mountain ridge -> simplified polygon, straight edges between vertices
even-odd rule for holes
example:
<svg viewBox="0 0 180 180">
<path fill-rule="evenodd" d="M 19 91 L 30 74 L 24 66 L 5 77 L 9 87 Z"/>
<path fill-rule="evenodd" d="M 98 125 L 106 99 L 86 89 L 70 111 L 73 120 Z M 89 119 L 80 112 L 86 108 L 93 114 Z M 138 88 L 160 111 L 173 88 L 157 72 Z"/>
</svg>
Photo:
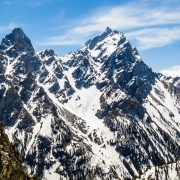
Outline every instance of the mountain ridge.
<svg viewBox="0 0 180 180">
<path fill-rule="evenodd" d="M 0 48 L 0 67 L 1 73 L 0 80 L 1 84 L 0 95 L 0 117 L 6 126 L 6 130 L 11 140 L 20 151 L 24 158 L 24 162 L 28 165 L 30 174 L 34 174 L 37 168 L 40 179 L 50 179 L 54 178 L 69 179 L 131 179 L 146 171 L 147 167 L 155 165 L 161 162 L 167 162 L 174 159 L 179 151 L 179 114 L 180 110 L 179 97 L 180 88 L 177 84 L 178 80 L 172 80 L 174 83 L 169 83 L 167 77 L 156 74 L 142 61 L 136 48 L 132 48 L 130 43 L 126 39 L 123 33 L 106 28 L 105 32 L 88 41 L 85 46 L 76 52 L 72 52 L 63 57 L 59 57 L 50 49 L 35 53 L 30 41 L 20 28 L 18 28 L 5 38 L 16 39 L 16 33 L 20 32 L 18 42 L 2 48 L 5 40 L 2 41 Z"/>
</svg>

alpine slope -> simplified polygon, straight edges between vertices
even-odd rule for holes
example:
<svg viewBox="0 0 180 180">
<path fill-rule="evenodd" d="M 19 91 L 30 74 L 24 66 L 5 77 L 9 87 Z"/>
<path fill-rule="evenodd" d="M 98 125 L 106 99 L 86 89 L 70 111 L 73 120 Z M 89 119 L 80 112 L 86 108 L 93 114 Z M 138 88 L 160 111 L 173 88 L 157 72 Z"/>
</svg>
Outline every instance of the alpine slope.
<svg viewBox="0 0 180 180">
<path fill-rule="evenodd" d="M 13 142 L 20 152 L 23 157 L 23 161 L 31 175 L 38 173 L 40 180 L 119 180 L 128 180 L 138 177 L 152 167 L 152 168 L 159 164 L 173 163 L 179 156 L 180 144 L 179 140 L 180 134 L 180 77 L 173 78 L 164 76 L 163 74 L 153 72 L 152 69 L 143 62 L 136 48 L 133 48 L 122 32 L 112 30 L 108 27 L 103 33 L 86 42 L 84 46 L 79 50 L 68 54 L 62 57 L 57 56 L 52 49 L 47 49 L 40 52 L 36 53 L 29 38 L 25 34 L 21 28 L 16 28 L 8 35 L 3 38 L 0 47 L 0 121 L 5 124 L 6 130 L 11 142 Z"/>
</svg>

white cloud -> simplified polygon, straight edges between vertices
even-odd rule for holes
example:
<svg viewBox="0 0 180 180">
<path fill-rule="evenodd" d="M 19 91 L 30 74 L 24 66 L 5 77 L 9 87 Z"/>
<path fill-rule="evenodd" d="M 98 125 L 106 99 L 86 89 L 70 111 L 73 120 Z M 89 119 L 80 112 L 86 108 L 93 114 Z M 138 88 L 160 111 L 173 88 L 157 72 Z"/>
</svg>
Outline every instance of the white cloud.
<svg viewBox="0 0 180 180">
<path fill-rule="evenodd" d="M 179 76 L 180 78 L 180 66 L 174 66 L 168 69 L 162 70 L 161 73 L 167 76 L 175 77 Z"/>
<path fill-rule="evenodd" d="M 148 28 L 136 31 L 134 31 L 126 33 L 127 38 L 130 39 L 134 39 L 136 40 L 138 44 L 137 45 L 139 49 L 144 50 L 145 50 L 157 47 L 162 47 L 166 45 L 168 45 L 176 41 L 180 40 L 180 26 L 175 26 L 177 27 L 167 28 Z"/>
<path fill-rule="evenodd" d="M 69 33 L 69 35 L 67 32 L 67 34 L 60 36 L 58 36 L 52 37 L 44 41 L 39 43 L 39 45 L 45 46 L 52 45 L 56 46 L 57 45 L 82 45 L 84 42 L 82 38 L 83 37 L 78 36 L 78 37 L 73 35 Z"/>
<path fill-rule="evenodd" d="M 164 0 L 162 4 L 161 1 L 152 1 L 151 2 L 144 0 L 139 0 L 129 4 L 113 7 L 105 7 L 94 10 L 91 14 L 84 18 L 78 19 L 73 27 L 64 34 L 56 37 L 52 37 L 41 43 L 41 44 L 46 45 L 64 45 L 81 44 L 86 41 L 95 33 L 101 32 L 108 26 L 113 29 L 124 31 L 129 39 L 135 39 L 137 42 L 137 47 L 140 46 L 140 48 L 144 50 L 167 45 L 172 43 L 175 41 L 180 39 L 180 5 L 177 0 L 172 0 L 173 3 L 169 4 L 167 0 Z M 155 8 L 153 2 L 155 2 L 156 6 Z M 173 8 L 169 6 L 173 4 Z"/>
<path fill-rule="evenodd" d="M 105 29 L 108 25 L 109 26 L 113 29 L 130 30 L 128 29 L 136 28 L 149 27 L 158 25 L 161 25 L 180 24 L 180 13 L 179 8 L 174 8 L 172 12 L 172 10 L 166 7 L 158 8 L 160 7 L 154 8 L 147 7 L 145 4 L 138 5 L 133 3 L 134 4 L 129 4 L 124 6 L 114 7 L 109 7 L 98 9 L 96 13 L 95 11 L 92 16 L 84 20 L 78 27 L 74 28 L 74 30 L 78 33 L 84 32 L 85 33 L 91 33 L 97 31 L 102 31 L 102 27 L 103 28 Z"/>
</svg>

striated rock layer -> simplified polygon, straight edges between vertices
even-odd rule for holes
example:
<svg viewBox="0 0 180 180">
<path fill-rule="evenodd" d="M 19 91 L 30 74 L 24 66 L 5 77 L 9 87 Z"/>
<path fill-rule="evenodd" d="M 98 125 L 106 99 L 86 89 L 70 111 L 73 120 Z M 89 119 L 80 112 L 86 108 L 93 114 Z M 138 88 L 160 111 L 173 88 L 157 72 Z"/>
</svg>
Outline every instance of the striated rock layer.
<svg viewBox="0 0 180 180">
<path fill-rule="evenodd" d="M 67 55 L 63 57 L 58 57 L 51 48 L 36 54 L 29 39 L 20 28 L 15 28 L 12 33 L 3 38 L 0 48 L 0 119 L 5 124 L 7 132 L 11 140 L 19 150 L 23 157 L 23 161 L 28 167 L 29 173 L 34 174 L 38 169 L 38 174 L 41 179 L 97 180 L 100 179 L 110 180 L 119 179 L 131 179 L 146 171 L 150 167 L 161 163 L 174 162 L 179 151 L 180 121 L 180 93 L 179 78 L 172 79 L 159 74 L 154 73 L 151 68 L 146 65 L 139 56 L 137 49 L 132 47 L 130 43 L 122 33 L 107 28 L 103 33 L 85 43 L 85 46 L 76 52 L 71 52 Z"/>
</svg>

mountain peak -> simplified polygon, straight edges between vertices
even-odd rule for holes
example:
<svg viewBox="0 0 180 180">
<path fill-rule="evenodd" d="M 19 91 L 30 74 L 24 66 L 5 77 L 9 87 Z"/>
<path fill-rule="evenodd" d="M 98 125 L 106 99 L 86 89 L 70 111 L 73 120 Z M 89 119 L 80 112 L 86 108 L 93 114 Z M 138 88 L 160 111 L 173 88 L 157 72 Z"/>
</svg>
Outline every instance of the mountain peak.
<svg viewBox="0 0 180 180">
<path fill-rule="evenodd" d="M 35 53 L 35 52 L 30 40 L 25 34 L 21 28 L 15 28 L 10 34 L 5 36 L 2 40 L 0 47 L 1 50 L 11 49 L 13 48 L 17 53 L 18 51 L 18 54 L 24 51 L 27 52 L 31 53 Z M 10 47 L 12 46 L 12 48 L 8 48 Z"/>
<path fill-rule="evenodd" d="M 84 48 L 83 46 L 83 50 L 88 50 L 91 54 L 91 56 L 96 57 L 100 57 L 98 56 L 104 57 L 109 55 L 113 53 L 116 49 L 128 46 L 131 44 L 126 40 L 126 38 L 123 33 L 116 30 L 112 30 L 111 28 L 107 27 L 104 32 L 97 36 L 92 39 L 91 39 L 87 42 L 86 43 Z M 134 55 L 138 55 L 138 53 L 136 49 L 135 50 Z"/>
<path fill-rule="evenodd" d="M 180 149 L 179 139 L 180 135 L 179 121 L 180 117 L 180 79 L 160 78 L 141 59 L 136 48 L 132 47 L 121 31 L 111 30 L 108 26 L 102 33 L 91 40 L 81 49 L 68 54 L 64 58 L 54 55 L 54 50 L 48 49 L 35 54 L 30 53 L 31 43 L 20 27 L 15 29 L 3 39 L 0 54 L 0 119 L 7 127 L 5 131 L 21 153 L 30 173 L 34 174 L 36 170 L 40 179 L 109 179 L 113 180 L 124 179 L 133 179 L 146 171 L 149 167 L 170 162 L 176 159 Z M 14 163 L 16 168 L 17 160 L 13 161 L 10 151 L 6 151 L 0 146 L 0 160 L 1 174 L 6 173 L 9 177 L 9 168 Z M 0 134 L 4 134 L 4 128 L 0 126 Z M 0 137 L 0 145 L 6 142 Z M 9 161 L 10 166 L 6 165 Z"/>
<path fill-rule="evenodd" d="M 107 27 L 105 31 L 106 32 L 111 33 L 112 31 L 113 30 L 109 27 Z"/>
<path fill-rule="evenodd" d="M 12 32 L 12 34 L 17 34 L 18 36 L 22 34 L 24 34 L 25 35 L 22 29 L 20 28 L 14 28 Z"/>
<path fill-rule="evenodd" d="M 98 43 L 103 41 L 104 40 L 113 33 L 115 34 L 119 34 L 119 31 L 112 31 L 112 29 L 108 27 L 107 27 L 104 32 L 92 39 L 91 38 L 88 42 L 87 41 L 85 45 L 89 47 L 90 50 L 94 49 L 95 47 Z"/>
</svg>

